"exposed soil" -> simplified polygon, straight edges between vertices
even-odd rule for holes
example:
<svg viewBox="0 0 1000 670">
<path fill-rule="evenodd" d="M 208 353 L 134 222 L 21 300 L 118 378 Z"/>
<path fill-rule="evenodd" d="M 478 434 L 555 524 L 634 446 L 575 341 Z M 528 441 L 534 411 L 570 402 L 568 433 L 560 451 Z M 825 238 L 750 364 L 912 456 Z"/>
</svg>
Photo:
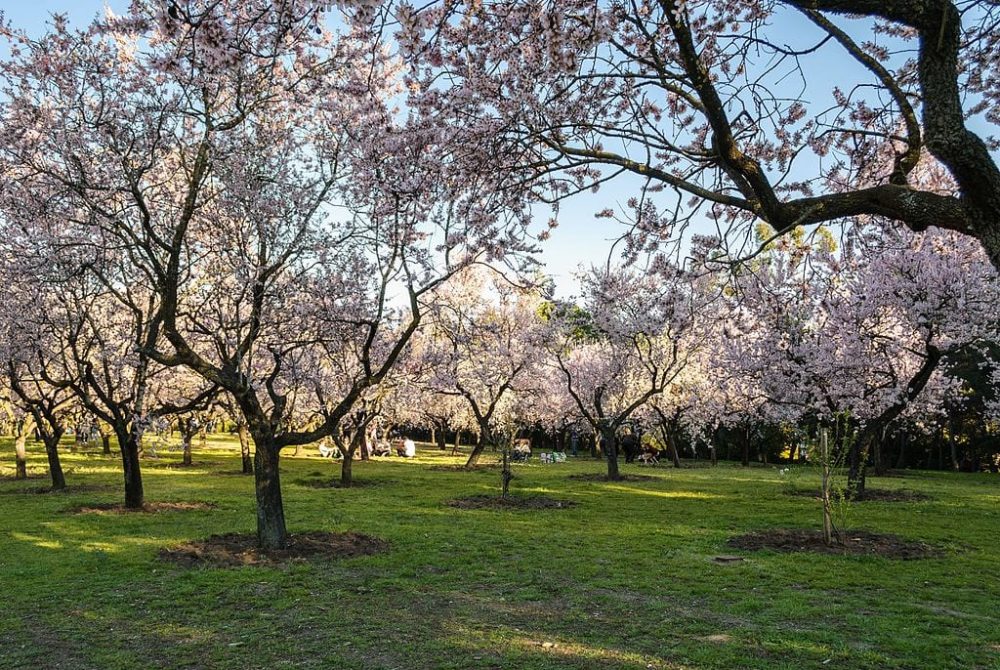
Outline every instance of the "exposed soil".
<svg viewBox="0 0 1000 670">
<path fill-rule="evenodd" d="M 13 474 L 6 474 L 0 475 L 0 482 L 12 482 L 46 478 L 49 476 L 47 472 L 29 472 L 27 477 L 18 478 Z"/>
<path fill-rule="evenodd" d="M 51 486 L 41 487 L 34 487 L 22 489 L 8 489 L 0 490 L 0 495 L 25 494 L 64 494 L 97 493 L 110 492 L 119 490 L 119 487 L 112 485 L 82 484 L 84 485 L 69 485 L 63 489 L 52 489 Z"/>
<path fill-rule="evenodd" d="M 850 502 L 917 502 L 931 500 L 932 496 L 919 492 L 906 490 L 878 489 L 866 488 L 863 493 L 852 498 Z M 821 494 L 817 491 L 810 489 L 789 490 L 788 495 L 817 498 L 817 500 L 821 498 Z"/>
<path fill-rule="evenodd" d="M 388 483 L 388 480 L 383 480 L 361 479 L 353 478 L 350 486 L 344 487 L 339 477 L 334 478 L 312 479 L 302 479 L 292 482 L 296 485 L 315 489 L 344 488 L 365 488 L 379 486 Z"/>
<path fill-rule="evenodd" d="M 109 503 L 91 504 L 68 508 L 67 512 L 73 514 L 90 514 L 111 515 L 134 514 L 150 514 L 179 511 L 202 511 L 213 510 L 217 508 L 215 504 L 203 502 L 146 502 L 142 508 L 136 509 L 126 508 L 122 503 Z"/>
<path fill-rule="evenodd" d="M 545 496 L 509 496 L 505 498 L 489 495 L 474 495 L 445 502 L 448 506 L 463 509 L 562 509 L 576 506 L 578 502 L 552 498 Z"/>
<path fill-rule="evenodd" d="M 434 471 L 461 472 L 475 472 L 479 473 L 488 472 L 494 472 L 500 469 L 500 464 L 477 464 L 470 467 L 462 465 L 437 465 L 431 466 L 427 469 Z M 517 465 L 512 462 L 512 466 Z"/>
<path fill-rule="evenodd" d="M 258 547 L 256 534 L 229 533 L 211 536 L 203 540 L 192 541 L 175 547 L 161 549 L 158 556 L 162 560 L 187 567 L 235 567 L 253 565 L 274 565 L 317 558 L 345 558 L 377 554 L 387 551 L 389 547 L 387 542 L 378 538 L 358 533 L 341 533 L 313 531 L 288 535 L 287 548 L 278 550 L 265 550 Z"/>
<path fill-rule="evenodd" d="M 939 557 L 944 554 L 941 550 L 923 542 L 907 540 L 894 535 L 857 531 L 845 532 L 841 534 L 842 541 L 829 546 L 825 544 L 822 532 L 818 530 L 784 529 L 773 529 L 745 534 L 731 539 L 726 543 L 731 547 L 752 551 L 768 549 L 781 552 L 809 552 L 840 555 L 867 556 L 877 556 L 885 558 L 908 560 Z"/>
<path fill-rule="evenodd" d="M 596 473 L 585 473 L 569 475 L 568 479 L 572 480 L 604 482 L 623 482 L 654 481 L 660 478 L 651 475 L 635 474 L 621 474 L 618 479 L 612 480 L 608 478 L 606 474 Z"/>
</svg>

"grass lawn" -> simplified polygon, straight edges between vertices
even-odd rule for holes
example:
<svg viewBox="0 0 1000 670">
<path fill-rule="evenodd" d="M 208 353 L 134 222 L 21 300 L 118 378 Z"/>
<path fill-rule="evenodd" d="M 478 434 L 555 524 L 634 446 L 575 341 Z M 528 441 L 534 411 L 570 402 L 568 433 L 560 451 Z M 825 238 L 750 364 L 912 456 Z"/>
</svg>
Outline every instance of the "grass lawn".
<svg viewBox="0 0 1000 670">
<path fill-rule="evenodd" d="M 892 533 L 944 547 L 946 557 L 911 561 L 809 554 L 749 553 L 726 547 L 726 539 L 746 531 L 777 527 L 820 527 L 819 502 L 785 492 L 789 485 L 807 487 L 818 481 L 815 471 L 800 468 L 783 477 L 775 467 L 622 468 L 625 473 L 654 475 L 655 479 L 614 483 L 570 479 L 568 475 L 602 471 L 603 463 L 586 458 L 550 465 L 517 465 L 513 489 L 519 493 L 540 493 L 578 503 L 570 508 L 534 510 L 464 510 L 444 505 L 453 498 L 497 490 L 497 471 L 451 472 L 433 467 L 461 461 L 424 446 L 413 462 L 394 458 L 355 464 L 355 478 L 366 485 L 352 490 L 318 489 L 302 482 L 339 473 L 339 464 L 308 455 L 282 458 L 285 509 L 290 530 L 356 531 L 381 537 L 391 545 L 388 553 L 360 558 L 303 562 L 277 567 L 183 568 L 159 560 L 158 549 L 218 533 L 254 530 L 253 480 L 240 475 L 237 444 L 220 438 L 195 453 L 195 467 L 178 468 L 179 451 L 143 461 L 147 500 L 214 503 L 216 509 L 123 515 L 68 514 L 67 507 L 121 500 L 119 462 L 96 453 L 64 454 L 68 484 L 92 487 L 79 493 L 36 494 L 48 479 L 0 482 L 0 668 L 197 668 L 443 668 L 879 668 L 1000 668 L 1000 476 L 909 472 L 902 478 L 872 478 L 869 486 L 922 491 L 932 499 L 914 502 L 862 502 L 849 508 L 846 520 L 853 528 Z M 0 441 L 0 477 L 13 474 L 13 448 Z M 44 453 L 32 443 L 29 470 L 44 475 Z M 719 554 L 743 554 L 745 561 L 719 565 L 711 559 Z"/>
</svg>

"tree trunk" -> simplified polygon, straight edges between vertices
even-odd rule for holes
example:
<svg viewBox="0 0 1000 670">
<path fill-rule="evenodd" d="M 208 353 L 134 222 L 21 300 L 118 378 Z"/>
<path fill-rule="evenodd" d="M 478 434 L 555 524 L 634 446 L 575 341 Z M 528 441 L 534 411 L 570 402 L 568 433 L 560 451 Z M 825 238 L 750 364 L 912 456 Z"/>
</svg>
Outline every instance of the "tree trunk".
<svg viewBox="0 0 1000 670">
<path fill-rule="evenodd" d="M 103 454 L 109 456 L 113 455 L 111 449 L 110 438 L 111 440 L 110 434 L 102 434 L 101 437 Z"/>
<path fill-rule="evenodd" d="M 115 427 L 115 432 L 118 438 L 122 460 L 125 489 L 125 507 L 129 509 L 141 509 L 144 504 L 144 493 L 140 467 L 139 450 L 140 435 L 134 430 L 130 430 L 123 426 Z"/>
<path fill-rule="evenodd" d="M 26 432 L 20 432 L 16 435 L 14 444 L 15 450 L 15 456 L 16 466 L 15 479 L 27 479 L 26 460 L 26 442 L 27 436 Z"/>
<path fill-rule="evenodd" d="M 950 450 L 951 466 L 954 471 L 959 471 L 960 467 L 955 436 L 954 422 L 949 422 L 949 446 Z"/>
<path fill-rule="evenodd" d="M 437 444 L 437 432 L 436 425 L 432 422 L 429 427 L 430 433 L 430 440 L 432 444 Z"/>
<path fill-rule="evenodd" d="M 881 434 L 874 444 L 874 469 L 876 476 L 885 476 L 888 469 L 884 456 L 884 445 L 886 437 L 887 427 L 882 430 Z"/>
<path fill-rule="evenodd" d="M 53 435 L 43 437 L 45 444 L 46 451 L 52 483 L 52 490 L 62 490 L 66 488 L 66 483 L 59 456 L 58 447 L 62 433 L 60 432 Z"/>
<path fill-rule="evenodd" d="M 190 466 L 193 464 L 192 453 L 192 444 L 194 436 L 198 429 L 195 427 L 195 421 L 193 417 L 189 417 L 184 419 L 180 427 L 182 442 L 182 464 L 185 466 Z"/>
<path fill-rule="evenodd" d="M 907 466 L 907 453 L 904 432 L 900 430 L 898 441 L 898 447 L 899 451 L 895 469 L 905 469 Z"/>
<path fill-rule="evenodd" d="M 459 449 L 460 443 L 460 438 L 461 430 L 457 428 L 455 432 L 454 443 L 452 452 L 452 456 L 453 455 L 457 454 Z"/>
<path fill-rule="evenodd" d="M 441 426 L 437 433 L 436 442 L 440 451 L 445 451 L 447 447 L 446 441 L 445 428 L 444 426 Z"/>
<path fill-rule="evenodd" d="M 661 424 L 661 432 L 664 438 L 664 442 L 667 446 L 670 452 L 673 465 L 676 469 L 681 467 L 676 440 L 672 431 L 666 426 Z"/>
<path fill-rule="evenodd" d="M 353 448 L 341 448 L 342 456 L 343 456 L 341 466 L 341 476 L 340 480 L 342 488 L 351 488 L 353 481 L 352 469 L 353 457 Z"/>
<path fill-rule="evenodd" d="M 501 499 L 507 500 L 509 493 L 509 486 L 510 482 L 513 478 L 510 468 L 510 445 L 508 440 L 507 442 L 503 447 L 502 452 Z"/>
<path fill-rule="evenodd" d="M 824 427 L 820 432 L 820 441 L 822 465 L 822 476 L 821 485 L 823 517 L 823 525 L 824 541 L 827 546 L 833 545 L 833 534 L 831 492 L 830 463 L 830 454 L 829 450 L 827 430 Z"/>
<path fill-rule="evenodd" d="M 615 426 L 608 426 L 601 429 L 605 445 L 605 456 L 607 464 L 607 479 L 610 481 L 616 481 L 621 479 L 618 464 L 618 458 Z"/>
<path fill-rule="evenodd" d="M 858 497 L 864 493 L 866 484 L 866 463 L 869 451 L 871 438 L 869 431 L 862 431 L 854 441 L 848 454 L 848 461 L 849 465 L 848 474 L 847 491 L 850 498 Z"/>
<path fill-rule="evenodd" d="M 741 463 L 743 467 L 749 467 L 750 463 L 750 450 L 751 444 L 750 433 L 750 429 L 748 426 L 744 431 L 742 442 Z"/>
<path fill-rule="evenodd" d="M 239 422 L 237 425 L 237 431 L 240 443 L 242 463 L 242 474 L 253 474 L 253 459 L 250 450 L 250 441 L 248 428 L 245 422 Z"/>
<path fill-rule="evenodd" d="M 264 434 L 255 434 L 255 465 L 254 469 L 257 507 L 257 524 L 258 546 L 264 549 L 284 549 L 287 544 L 287 536 L 280 484 L 279 469 L 279 461 L 280 451 L 274 444 L 272 436 Z"/>
<path fill-rule="evenodd" d="M 361 460 L 366 461 L 370 460 L 370 454 L 367 429 L 364 429 L 361 433 L 361 437 L 359 445 L 360 449 Z"/>
<path fill-rule="evenodd" d="M 485 449 L 487 443 L 491 441 L 489 435 L 489 430 L 482 427 L 478 433 L 478 438 L 474 447 L 464 467 L 467 468 L 471 468 L 477 464 L 480 456 Z"/>
</svg>

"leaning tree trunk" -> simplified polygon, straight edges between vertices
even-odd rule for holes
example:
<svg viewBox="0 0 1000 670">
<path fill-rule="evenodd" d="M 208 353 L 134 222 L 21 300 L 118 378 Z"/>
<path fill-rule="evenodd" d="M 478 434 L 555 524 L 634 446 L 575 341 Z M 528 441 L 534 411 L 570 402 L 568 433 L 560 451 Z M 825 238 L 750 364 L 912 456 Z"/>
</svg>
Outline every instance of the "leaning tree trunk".
<svg viewBox="0 0 1000 670">
<path fill-rule="evenodd" d="M 26 458 L 26 443 L 27 435 L 24 431 L 19 431 L 15 438 L 14 446 L 15 450 L 15 458 L 16 464 L 15 479 L 27 479 Z"/>
<path fill-rule="evenodd" d="M 241 422 L 237 424 L 237 431 L 241 448 L 242 470 L 242 474 L 253 474 L 253 459 L 250 450 L 250 441 L 248 428 L 245 422 Z"/>
<path fill-rule="evenodd" d="M 65 477 L 62 469 L 58 451 L 58 447 L 62 433 L 55 433 L 57 434 L 43 436 L 52 484 L 52 490 L 64 490 L 66 487 Z"/>
<path fill-rule="evenodd" d="M 481 427 L 479 431 L 476 443 L 464 467 L 467 468 L 471 468 L 476 465 L 488 442 L 490 442 L 490 434 L 487 427 Z"/>
<path fill-rule="evenodd" d="M 254 467 L 257 508 L 257 524 L 258 546 L 264 549 L 284 549 L 287 544 L 287 536 L 280 484 L 279 469 L 280 448 L 275 445 L 273 436 L 255 432 L 253 437 L 256 445 Z"/>
<path fill-rule="evenodd" d="M 119 443 L 122 460 L 125 491 L 125 508 L 130 509 L 141 509 L 144 504 L 144 495 L 139 456 L 140 448 L 140 434 L 134 429 L 130 430 L 122 425 L 114 428 Z"/>
</svg>

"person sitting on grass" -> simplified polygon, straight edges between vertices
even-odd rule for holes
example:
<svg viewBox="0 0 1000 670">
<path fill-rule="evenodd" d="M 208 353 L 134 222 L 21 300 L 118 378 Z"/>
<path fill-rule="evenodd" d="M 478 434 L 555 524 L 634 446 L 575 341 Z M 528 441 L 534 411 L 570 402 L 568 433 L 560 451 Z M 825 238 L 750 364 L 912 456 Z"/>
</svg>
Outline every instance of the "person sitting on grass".
<svg viewBox="0 0 1000 670">
<path fill-rule="evenodd" d="M 408 437 L 403 440 L 402 444 L 397 446 L 397 455 L 406 458 L 411 458 L 415 457 L 416 448 L 413 440 Z"/>
</svg>

